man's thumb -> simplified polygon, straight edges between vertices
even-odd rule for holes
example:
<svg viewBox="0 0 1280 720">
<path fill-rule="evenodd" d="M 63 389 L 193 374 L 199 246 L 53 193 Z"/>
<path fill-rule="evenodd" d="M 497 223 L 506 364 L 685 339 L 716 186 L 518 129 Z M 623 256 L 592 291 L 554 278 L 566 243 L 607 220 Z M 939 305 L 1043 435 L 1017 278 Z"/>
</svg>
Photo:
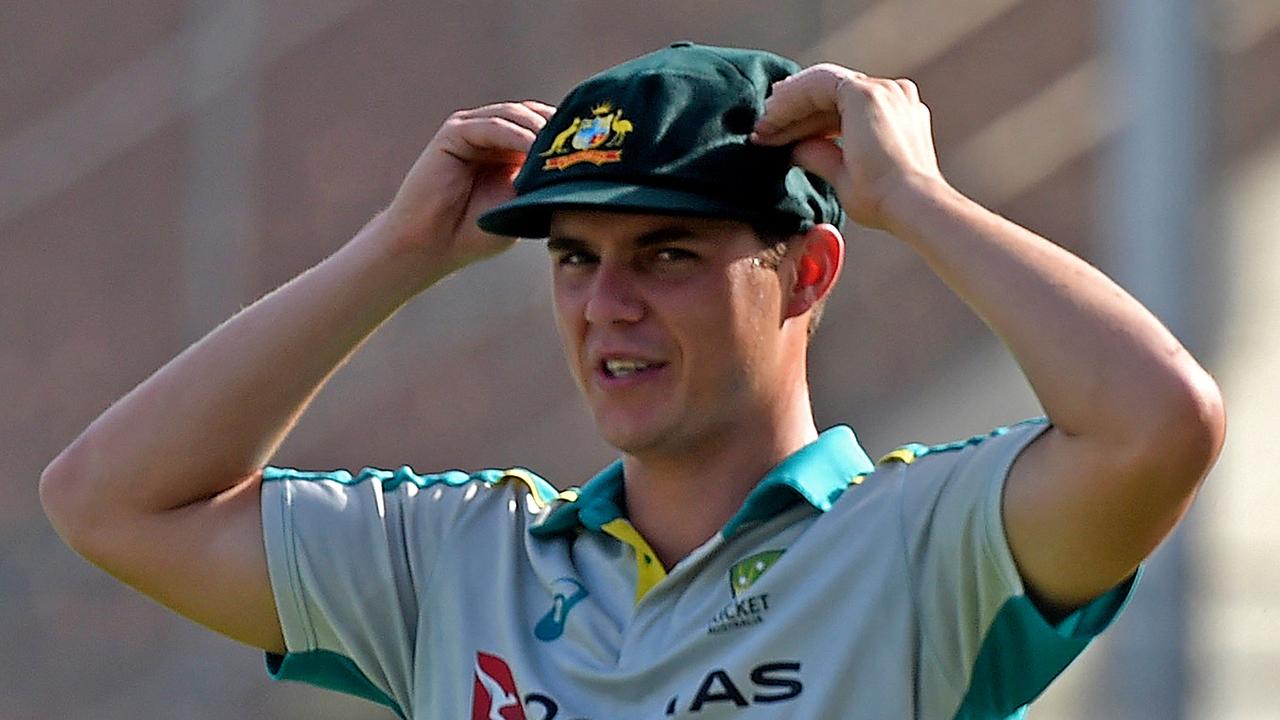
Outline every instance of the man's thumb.
<svg viewBox="0 0 1280 720">
<path fill-rule="evenodd" d="M 798 143 L 793 149 L 792 160 L 798 166 L 822 178 L 832 185 L 840 197 L 846 197 L 848 189 L 849 175 L 844 166 L 843 150 L 832 140 L 824 138 L 808 138 Z"/>
</svg>

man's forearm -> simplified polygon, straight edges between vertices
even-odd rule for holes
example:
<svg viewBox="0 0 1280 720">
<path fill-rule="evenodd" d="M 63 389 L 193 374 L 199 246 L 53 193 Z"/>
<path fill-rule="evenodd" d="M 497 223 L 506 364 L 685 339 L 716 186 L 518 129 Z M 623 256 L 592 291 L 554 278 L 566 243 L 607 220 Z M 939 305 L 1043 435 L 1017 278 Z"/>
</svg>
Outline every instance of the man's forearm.
<svg viewBox="0 0 1280 720">
<path fill-rule="evenodd" d="M 376 328 L 410 298 L 437 278 L 431 262 L 393 239 L 379 215 L 337 253 L 245 309 L 178 356 L 113 405 L 50 465 L 43 482 L 59 482 L 59 492 L 97 504 L 103 499 L 142 512 L 167 510 L 212 496 L 251 476 L 270 456 L 324 382 Z"/>
<path fill-rule="evenodd" d="M 1013 353 L 1056 428 L 1071 436 L 1093 435 L 1121 445 L 1139 433 L 1159 432 L 1161 420 L 1176 421 L 1194 410 L 1194 386 L 1208 376 L 1166 328 L 1144 307 L 1094 267 L 1047 240 L 979 206 L 940 181 L 928 181 L 886 199 L 892 217 L 901 219 L 891 229 L 925 258 L 935 273 L 997 333 Z"/>
</svg>

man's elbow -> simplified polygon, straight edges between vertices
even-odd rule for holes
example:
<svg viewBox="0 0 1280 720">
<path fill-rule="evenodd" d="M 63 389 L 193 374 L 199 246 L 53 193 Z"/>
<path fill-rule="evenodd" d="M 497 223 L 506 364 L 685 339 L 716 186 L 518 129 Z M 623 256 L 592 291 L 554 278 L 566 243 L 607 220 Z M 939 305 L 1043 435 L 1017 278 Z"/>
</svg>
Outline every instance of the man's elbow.
<svg viewBox="0 0 1280 720">
<path fill-rule="evenodd" d="M 1225 402 L 1220 388 L 1212 376 L 1198 366 L 1188 380 L 1185 393 L 1187 408 L 1184 433 L 1186 441 L 1191 448 L 1188 463 L 1198 467 L 1202 476 L 1210 470 L 1221 451 L 1226 438 L 1226 415 Z"/>
<path fill-rule="evenodd" d="M 82 437 L 65 449 L 43 470 L 39 482 L 39 497 L 45 513 L 55 530 L 70 547 L 90 559 L 94 552 L 93 538 L 99 535 L 108 509 L 105 503 L 95 497 L 96 492 L 89 452 Z"/>
<path fill-rule="evenodd" d="M 1136 454 L 1139 462 L 1173 483 L 1186 493 L 1194 493 L 1215 462 L 1224 444 L 1226 432 L 1226 412 L 1222 393 L 1215 380 L 1198 365 L 1180 374 L 1178 384 L 1168 394 L 1157 415 L 1148 419 L 1140 448 Z"/>
</svg>

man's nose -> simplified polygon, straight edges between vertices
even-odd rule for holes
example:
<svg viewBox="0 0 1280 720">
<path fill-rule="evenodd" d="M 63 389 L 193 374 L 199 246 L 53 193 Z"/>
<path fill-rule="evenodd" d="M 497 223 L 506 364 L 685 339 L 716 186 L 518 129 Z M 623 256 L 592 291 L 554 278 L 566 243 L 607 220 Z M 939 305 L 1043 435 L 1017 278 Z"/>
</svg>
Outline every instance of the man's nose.
<svg viewBox="0 0 1280 720">
<path fill-rule="evenodd" d="M 589 290 L 585 311 L 586 320 L 593 324 L 607 324 L 621 322 L 633 323 L 638 321 L 644 316 L 644 305 L 632 270 L 623 264 L 604 261 L 599 264 Z"/>
</svg>

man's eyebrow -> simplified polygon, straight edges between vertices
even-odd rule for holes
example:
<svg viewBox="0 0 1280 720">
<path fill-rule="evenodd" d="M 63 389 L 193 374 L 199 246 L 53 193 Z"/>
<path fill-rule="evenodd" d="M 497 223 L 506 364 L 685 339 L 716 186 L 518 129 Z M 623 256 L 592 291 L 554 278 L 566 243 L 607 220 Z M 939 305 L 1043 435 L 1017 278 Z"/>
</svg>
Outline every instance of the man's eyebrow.
<svg viewBox="0 0 1280 720">
<path fill-rule="evenodd" d="M 643 233 L 635 238 L 631 243 L 638 248 L 645 248 L 673 241 L 702 241 L 711 239 L 706 234 L 700 233 L 688 226 L 680 224 L 674 224 L 657 228 Z M 581 251 L 590 249 L 590 242 L 568 235 L 550 235 L 547 240 L 547 251 L 556 253 Z"/>
<path fill-rule="evenodd" d="M 684 241 L 706 239 L 692 229 L 684 225 L 671 225 L 652 230 L 637 237 L 634 242 L 636 246 L 641 248 L 673 241 Z"/>
<path fill-rule="evenodd" d="M 560 236 L 554 235 L 548 237 L 546 244 L 549 252 L 573 252 L 585 249 L 587 245 L 584 241 L 568 236 Z"/>
</svg>

